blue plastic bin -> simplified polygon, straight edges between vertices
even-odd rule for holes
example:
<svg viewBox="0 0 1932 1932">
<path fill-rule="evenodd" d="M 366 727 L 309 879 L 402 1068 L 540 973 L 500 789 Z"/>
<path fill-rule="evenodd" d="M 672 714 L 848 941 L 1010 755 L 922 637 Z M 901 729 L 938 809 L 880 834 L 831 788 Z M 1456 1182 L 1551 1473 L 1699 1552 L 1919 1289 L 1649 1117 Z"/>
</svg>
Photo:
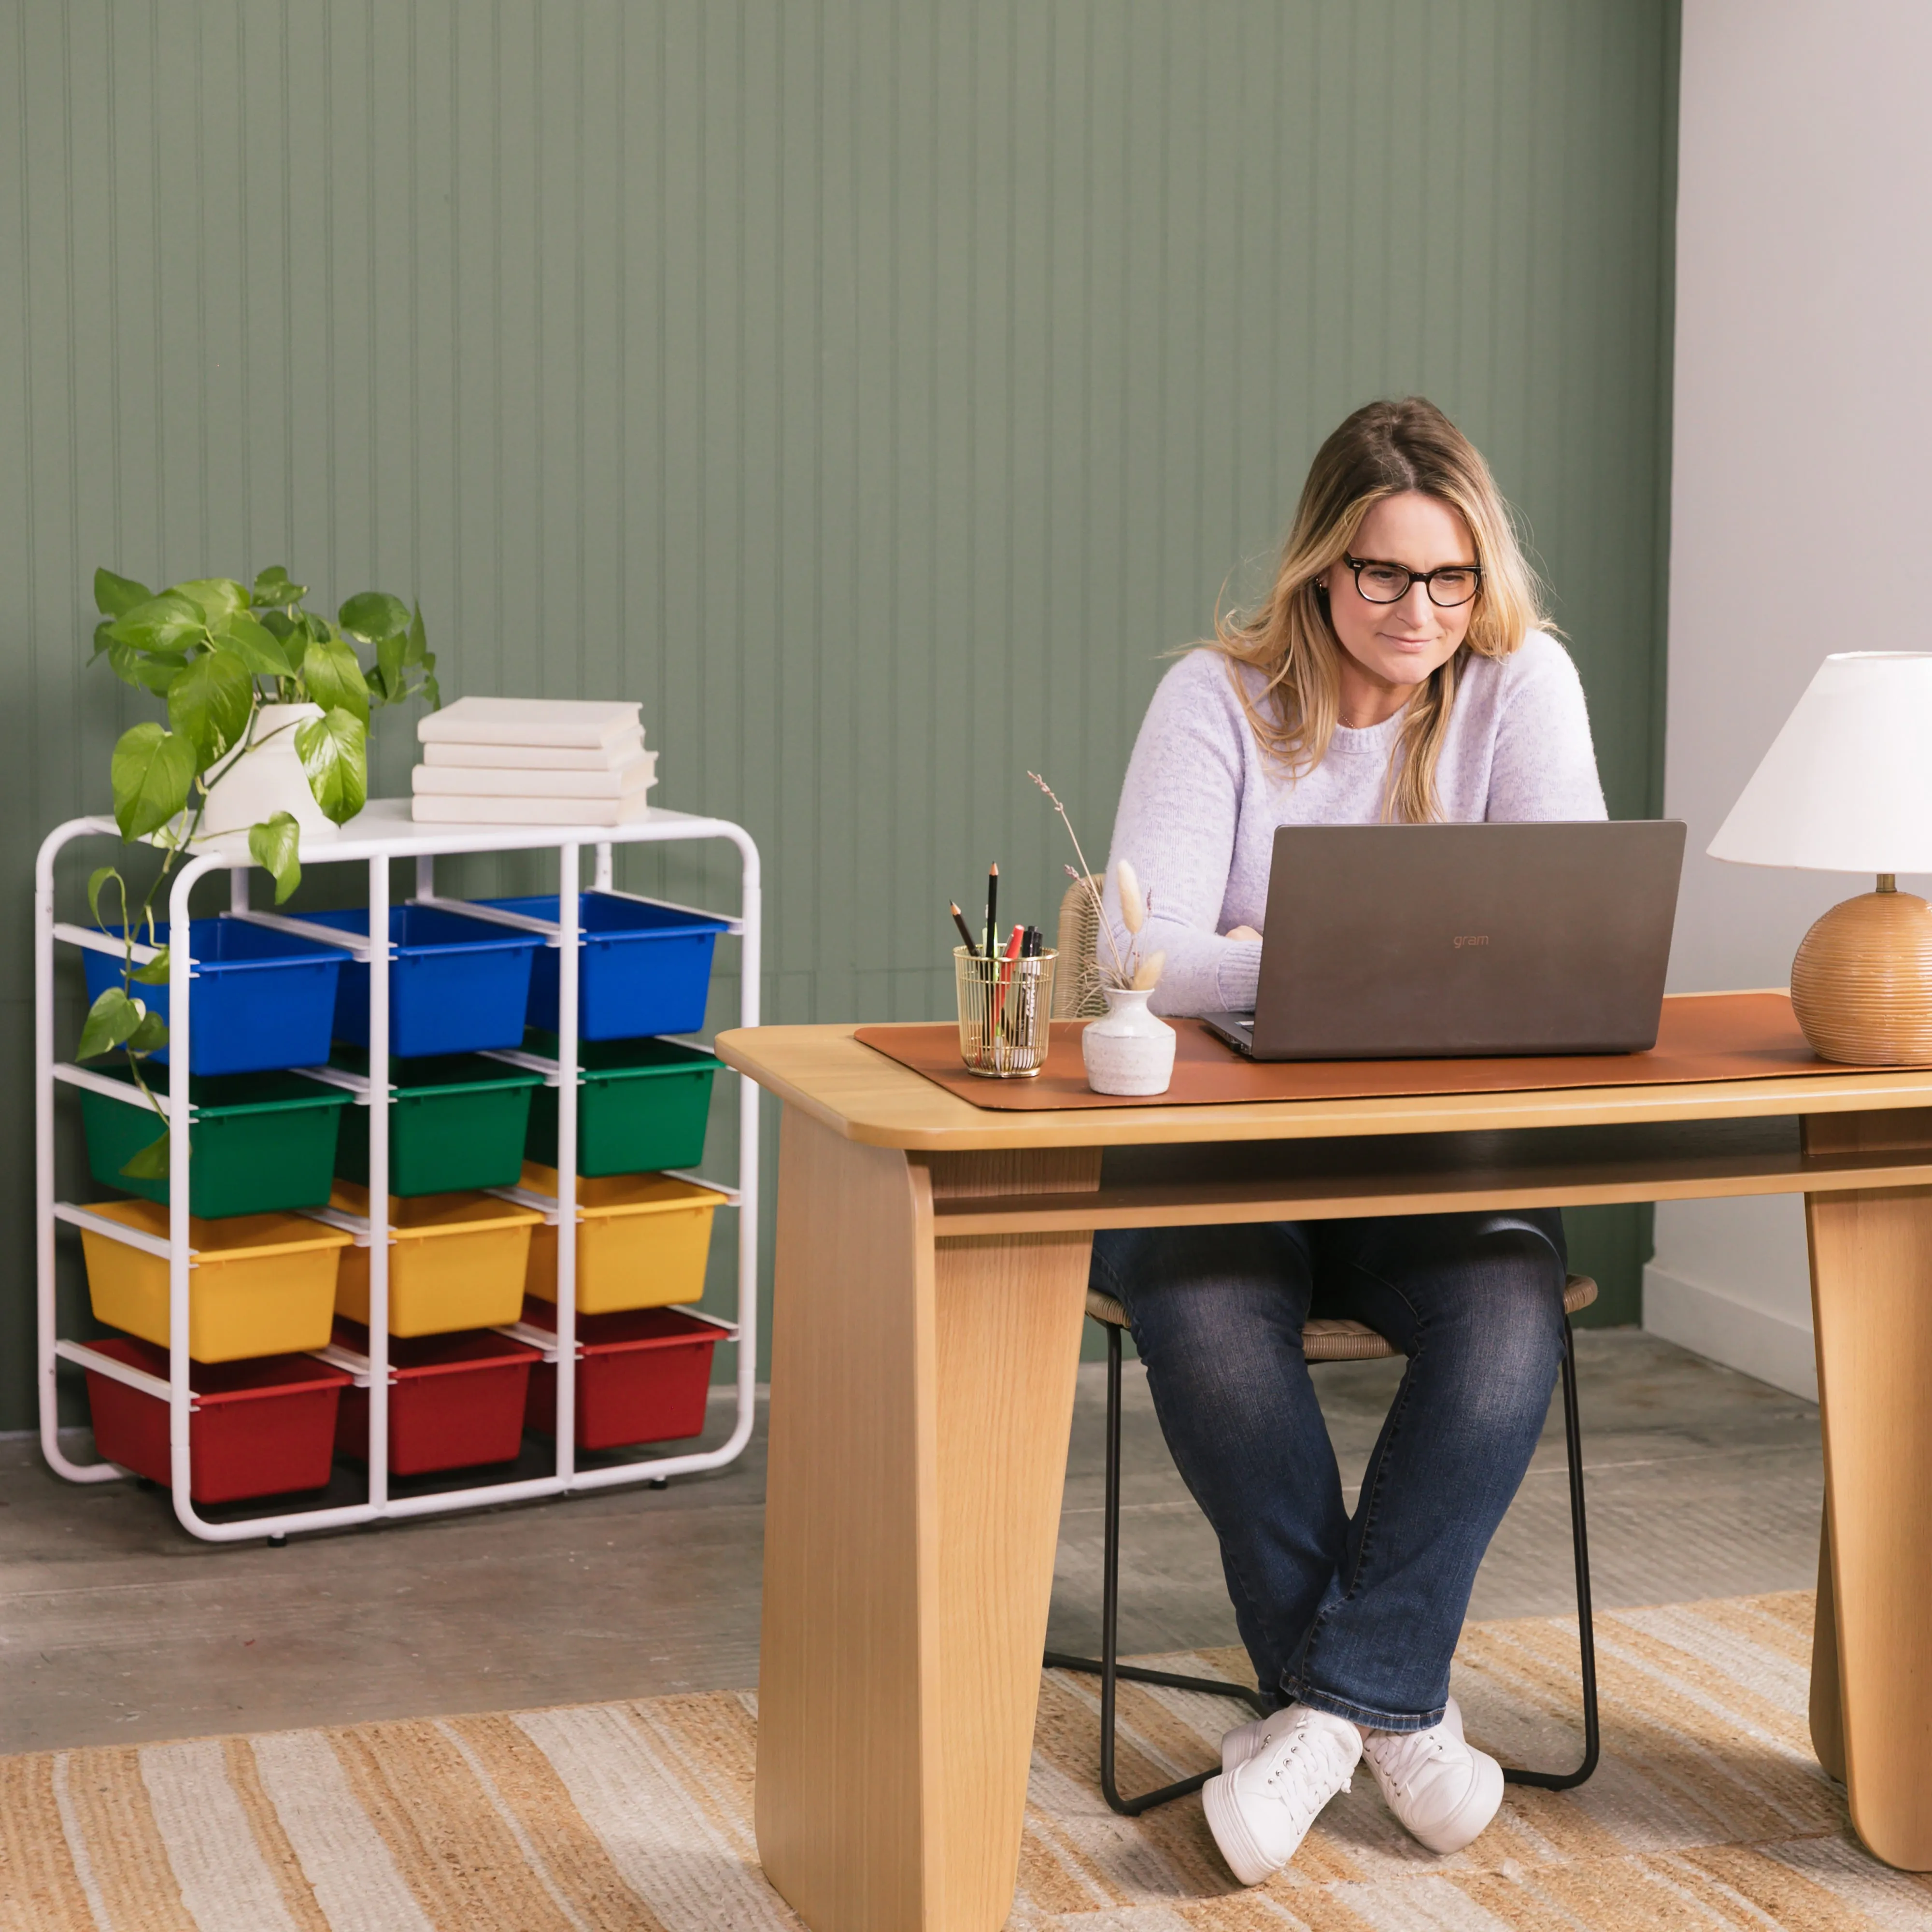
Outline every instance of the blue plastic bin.
<svg viewBox="0 0 1932 1932">
<path fill-rule="evenodd" d="M 697 1031 L 704 1022 L 712 955 L 717 936 L 729 928 L 724 920 L 595 892 L 580 894 L 580 1038 L 602 1040 Z M 528 1016 L 530 1024 L 554 1032 L 558 1029 L 560 950 L 547 946 L 537 957 L 531 975 Z M 482 902 L 500 908 L 553 921 L 559 918 L 559 898 L 550 896 Z"/>
<path fill-rule="evenodd" d="M 225 916 L 190 922 L 190 946 L 194 968 L 190 1071 L 198 1076 L 266 1071 L 320 1064 L 327 1060 L 340 973 L 346 956 L 325 944 L 295 937 Z M 88 950 L 82 958 L 89 1003 L 122 982 L 122 962 L 117 958 Z M 166 1021 L 169 1015 L 169 988 L 136 984 L 134 994 Z M 124 928 L 116 925 L 105 928 L 109 936 L 120 941 Z M 155 1062 L 167 1062 L 166 1048 L 152 1056 Z"/>
<path fill-rule="evenodd" d="M 520 1046 L 530 988 L 532 959 L 544 947 L 542 938 L 432 906 L 404 905 L 391 910 L 390 1053 L 398 1059 Z M 369 1043 L 369 967 L 352 958 L 344 968 L 334 1009 L 334 1029 L 337 1040 L 366 1048 Z M 313 922 L 365 935 L 369 928 L 367 908 L 308 915 Z"/>
</svg>

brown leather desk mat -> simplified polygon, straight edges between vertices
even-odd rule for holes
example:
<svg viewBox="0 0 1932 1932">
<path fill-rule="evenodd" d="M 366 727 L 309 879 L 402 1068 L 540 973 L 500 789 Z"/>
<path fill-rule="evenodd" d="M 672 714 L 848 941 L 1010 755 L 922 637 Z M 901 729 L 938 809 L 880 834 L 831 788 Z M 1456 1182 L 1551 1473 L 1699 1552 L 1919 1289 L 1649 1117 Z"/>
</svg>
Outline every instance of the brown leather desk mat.
<svg viewBox="0 0 1932 1932">
<path fill-rule="evenodd" d="M 1654 1048 L 1640 1054 L 1554 1057 L 1252 1063 L 1226 1046 L 1195 1019 L 1174 1021 L 1179 1036 L 1174 1077 L 1168 1091 L 1152 1097 L 1098 1095 L 1087 1087 L 1078 1040 L 1084 1022 L 1055 1022 L 1046 1069 L 1034 1079 L 986 1080 L 968 1074 L 959 1060 L 958 1028 L 952 1023 L 860 1028 L 857 1040 L 983 1109 L 1026 1111 L 1370 1098 L 1715 1082 L 1746 1078 L 1868 1072 L 1821 1060 L 1804 1040 L 1784 992 L 1666 997 Z"/>
</svg>

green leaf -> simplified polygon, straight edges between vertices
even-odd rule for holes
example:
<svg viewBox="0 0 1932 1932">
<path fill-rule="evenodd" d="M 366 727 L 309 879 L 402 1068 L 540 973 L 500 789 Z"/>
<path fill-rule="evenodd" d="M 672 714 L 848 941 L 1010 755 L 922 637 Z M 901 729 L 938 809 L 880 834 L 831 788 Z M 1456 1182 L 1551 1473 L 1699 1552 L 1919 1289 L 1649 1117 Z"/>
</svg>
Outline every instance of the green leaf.
<svg viewBox="0 0 1932 1932">
<path fill-rule="evenodd" d="M 302 656 L 301 675 L 308 698 L 327 710 L 341 709 L 366 724 L 370 709 L 370 694 L 358 661 L 347 644 L 326 635 L 322 639 L 311 638 Z"/>
<path fill-rule="evenodd" d="M 307 593 L 307 586 L 292 583 L 283 566 L 270 566 L 257 574 L 253 586 L 252 602 L 257 608 L 284 606 L 298 602 Z"/>
<path fill-rule="evenodd" d="M 125 1043 L 130 1054 L 145 1055 L 166 1047 L 169 1035 L 167 1026 L 158 1012 L 151 1010 L 146 1012 L 140 1024 Z"/>
<path fill-rule="evenodd" d="M 174 593 L 190 599 L 200 608 L 211 629 L 224 618 L 249 608 L 250 598 L 248 589 L 232 579 L 194 580 L 170 587 Z"/>
<path fill-rule="evenodd" d="M 300 883 L 301 871 L 298 857 L 300 828 L 292 815 L 284 811 L 250 828 L 248 842 L 250 854 L 273 878 L 275 885 L 274 904 L 283 904 Z"/>
<path fill-rule="evenodd" d="M 213 635 L 216 649 L 235 656 L 251 674 L 284 677 L 296 674 L 297 666 L 291 662 L 277 634 L 253 616 L 244 612 L 230 614 L 214 627 Z"/>
<path fill-rule="evenodd" d="M 120 616 L 109 628 L 109 637 L 142 652 L 180 652 L 205 636 L 208 625 L 202 607 L 190 598 L 171 590 L 138 604 Z"/>
<path fill-rule="evenodd" d="M 152 598 L 154 593 L 136 580 L 122 577 L 104 567 L 97 568 L 93 582 L 98 608 L 110 618 L 121 618 L 138 605 Z"/>
<path fill-rule="evenodd" d="M 185 656 L 173 653 L 142 653 L 116 640 L 108 645 L 110 667 L 121 680 L 137 688 L 145 688 L 164 696 L 187 662 Z"/>
<path fill-rule="evenodd" d="M 424 676 L 420 688 L 421 694 L 425 697 L 431 710 L 440 709 L 441 702 L 439 682 L 432 672 Z"/>
<path fill-rule="evenodd" d="M 254 692 L 252 677 L 236 656 L 218 650 L 196 657 L 175 677 L 166 693 L 170 723 L 173 730 L 192 744 L 198 757 L 197 770 L 206 770 L 244 737 L 254 706 Z"/>
<path fill-rule="evenodd" d="M 84 1060 L 109 1052 L 132 1037 L 146 1016 L 145 1005 L 133 998 L 120 986 L 108 988 L 92 1004 L 76 1048 L 76 1058 Z"/>
<path fill-rule="evenodd" d="M 87 886 L 88 902 L 91 916 L 98 926 L 102 924 L 99 906 L 99 894 L 106 882 L 111 878 L 121 885 L 124 914 L 126 902 L 125 885 L 116 868 L 110 865 L 97 868 L 89 877 Z"/>
<path fill-rule="evenodd" d="M 105 623 L 97 628 L 96 638 L 106 652 L 111 670 L 122 681 L 136 688 L 142 688 L 143 682 L 140 673 L 148 660 L 130 646 L 113 639 L 109 633 L 111 627 Z"/>
<path fill-rule="evenodd" d="M 368 590 L 351 597 L 340 607 L 337 619 L 344 632 L 366 643 L 378 643 L 386 638 L 406 636 L 410 625 L 410 610 L 398 599 L 387 593 Z"/>
<path fill-rule="evenodd" d="M 116 818 L 124 838 L 132 840 L 159 829 L 184 810 L 197 768 L 195 747 L 189 740 L 150 722 L 136 724 L 122 734 L 112 753 L 111 771 Z"/>
<path fill-rule="evenodd" d="M 138 1150 L 119 1170 L 122 1175 L 130 1178 L 164 1180 L 170 1179 L 171 1166 L 170 1136 L 165 1130 L 158 1139 Z"/>
<path fill-rule="evenodd" d="M 380 640 L 377 645 L 377 670 L 382 683 L 384 702 L 395 702 L 404 696 L 406 688 L 406 638 L 398 634 Z"/>
<path fill-rule="evenodd" d="M 90 654 L 89 664 L 112 648 L 112 640 L 110 635 L 112 620 L 104 619 L 94 627 L 93 635 L 93 649 Z"/>
<path fill-rule="evenodd" d="M 314 794 L 325 814 L 337 824 L 344 823 L 362 809 L 367 798 L 367 722 L 340 706 L 298 728 L 294 740 Z"/>
<path fill-rule="evenodd" d="M 164 946 L 159 950 L 155 957 L 134 970 L 130 976 L 134 982 L 148 985 L 166 985 L 170 977 L 170 964 L 169 949 Z"/>
<path fill-rule="evenodd" d="M 412 666 L 423 664 L 427 654 L 427 636 L 418 602 L 413 608 L 411 622 L 406 639 L 405 662 Z"/>
</svg>

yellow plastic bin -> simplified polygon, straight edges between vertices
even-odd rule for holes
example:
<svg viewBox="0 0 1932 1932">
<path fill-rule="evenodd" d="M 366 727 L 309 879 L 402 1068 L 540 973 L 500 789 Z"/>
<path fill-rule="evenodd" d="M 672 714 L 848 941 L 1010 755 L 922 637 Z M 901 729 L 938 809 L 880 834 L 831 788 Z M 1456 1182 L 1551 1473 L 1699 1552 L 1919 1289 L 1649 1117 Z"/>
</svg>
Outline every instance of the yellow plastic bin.
<svg viewBox="0 0 1932 1932">
<path fill-rule="evenodd" d="M 703 1294 L 712 1215 L 728 1197 L 710 1189 L 656 1173 L 579 1179 L 576 1308 L 581 1313 L 596 1314 L 697 1301 Z M 556 1229 L 546 1224 L 532 1232 L 526 1286 L 529 1293 L 554 1303 L 556 1298 Z M 526 1162 L 524 1172 L 525 1187 L 554 1198 L 557 1189 L 555 1170 Z"/>
<path fill-rule="evenodd" d="M 272 1213 L 209 1220 L 190 1217 L 189 1354 L 196 1362 L 217 1363 L 324 1348 L 330 1341 L 340 1257 L 351 1244 L 350 1235 L 296 1214 Z M 82 1236 L 92 1307 L 97 1320 L 160 1347 L 170 1342 L 170 1265 L 166 1258 L 85 1228 Z M 91 1204 L 90 1212 L 165 1240 L 170 1230 L 168 1208 L 139 1198 Z"/>
<path fill-rule="evenodd" d="M 425 1336 L 512 1322 L 519 1318 L 532 1231 L 542 1223 L 540 1214 L 485 1193 L 468 1192 L 390 1198 L 389 1333 L 399 1336 Z M 334 1304 L 337 1312 L 366 1326 L 369 1321 L 369 1250 L 352 1247 L 343 1258 Z M 338 1180 L 332 1196 L 332 1205 L 360 1216 L 368 1213 L 367 1190 Z"/>
</svg>

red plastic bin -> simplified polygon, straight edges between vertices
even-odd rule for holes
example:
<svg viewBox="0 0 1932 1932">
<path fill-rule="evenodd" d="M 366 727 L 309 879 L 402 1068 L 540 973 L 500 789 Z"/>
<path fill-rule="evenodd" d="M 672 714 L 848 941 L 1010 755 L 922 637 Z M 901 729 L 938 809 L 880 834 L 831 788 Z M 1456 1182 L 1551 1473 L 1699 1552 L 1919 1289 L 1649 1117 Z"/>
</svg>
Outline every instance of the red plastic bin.
<svg viewBox="0 0 1932 1932">
<path fill-rule="evenodd" d="M 541 1360 L 539 1352 L 489 1330 L 471 1330 L 419 1337 L 392 1337 L 388 1462 L 392 1474 L 410 1475 L 513 1460 L 520 1453 L 532 1367 Z M 366 1462 L 368 1455 L 369 1396 L 367 1388 L 354 1388 L 343 1396 L 334 1438 L 338 1454 Z M 366 1358 L 368 1330 L 361 1324 L 338 1318 L 334 1332 L 338 1345 Z"/>
<path fill-rule="evenodd" d="M 718 1324 L 676 1309 L 660 1307 L 578 1316 L 578 1347 L 574 1438 L 580 1449 L 608 1449 L 695 1436 L 704 1430 L 713 1348 L 728 1332 Z M 526 1426 L 535 1433 L 554 1436 L 556 1424 L 556 1368 L 544 1364 L 532 1378 Z M 525 1300 L 524 1323 L 554 1334 L 556 1304 L 531 1297 Z"/>
<path fill-rule="evenodd" d="M 213 1504 L 324 1487 L 328 1482 L 339 1402 L 350 1376 L 307 1354 L 285 1354 L 220 1364 L 192 1363 L 189 1376 L 196 1402 L 190 1420 L 191 1498 L 195 1502 Z M 171 1484 L 168 1402 L 159 1396 L 128 1385 L 90 1367 L 86 1376 L 96 1445 L 101 1456 L 165 1486 Z M 131 1337 L 110 1336 L 88 1344 L 101 1354 L 166 1381 L 170 1371 L 168 1352 Z"/>
</svg>

